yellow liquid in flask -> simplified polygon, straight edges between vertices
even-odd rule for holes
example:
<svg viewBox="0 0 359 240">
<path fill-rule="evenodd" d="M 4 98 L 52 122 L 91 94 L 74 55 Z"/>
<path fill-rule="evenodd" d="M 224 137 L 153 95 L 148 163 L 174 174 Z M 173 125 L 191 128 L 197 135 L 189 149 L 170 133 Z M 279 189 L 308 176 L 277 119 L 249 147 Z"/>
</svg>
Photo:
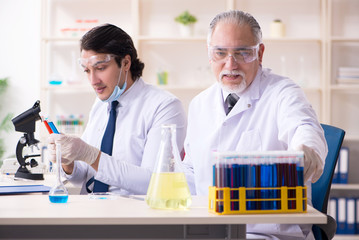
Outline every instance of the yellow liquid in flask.
<svg viewBox="0 0 359 240">
<path fill-rule="evenodd" d="M 183 172 L 165 172 L 163 173 L 154 173 L 152 174 L 149 186 L 147 193 L 146 200 L 147 204 L 152 208 L 165 209 L 186 209 L 191 205 L 192 201 L 188 185 L 185 176 Z"/>
</svg>

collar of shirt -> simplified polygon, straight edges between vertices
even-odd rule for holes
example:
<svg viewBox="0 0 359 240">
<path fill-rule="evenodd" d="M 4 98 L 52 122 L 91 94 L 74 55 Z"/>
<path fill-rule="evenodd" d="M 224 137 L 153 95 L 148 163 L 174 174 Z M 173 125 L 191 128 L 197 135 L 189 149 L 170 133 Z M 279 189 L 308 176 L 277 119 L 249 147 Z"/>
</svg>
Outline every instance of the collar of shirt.
<svg viewBox="0 0 359 240">
<path fill-rule="evenodd" d="M 229 94 L 230 94 L 234 92 L 228 92 L 224 90 L 223 89 L 222 87 L 222 92 L 223 102 L 225 103 L 227 98 Z M 241 95 L 238 93 L 234 93 L 235 94 L 239 97 Z"/>
<path fill-rule="evenodd" d="M 129 89 L 128 89 L 121 95 L 117 101 L 119 102 L 119 103 L 116 108 L 116 109 L 120 107 L 121 106 L 125 106 L 130 103 L 131 96 L 137 94 L 137 93 L 139 90 L 141 83 L 142 82 L 143 82 L 142 78 L 140 78 L 135 81 L 134 82 Z M 111 109 L 111 102 L 109 102 L 107 108 L 108 113 Z"/>
<path fill-rule="evenodd" d="M 223 91 L 223 87 L 222 90 L 223 104 L 226 114 L 228 111 L 228 102 L 227 104 L 226 100 L 229 94 L 231 94 L 231 93 L 224 90 Z M 240 95 L 237 93 L 233 93 L 235 94 L 239 97 Z"/>
</svg>

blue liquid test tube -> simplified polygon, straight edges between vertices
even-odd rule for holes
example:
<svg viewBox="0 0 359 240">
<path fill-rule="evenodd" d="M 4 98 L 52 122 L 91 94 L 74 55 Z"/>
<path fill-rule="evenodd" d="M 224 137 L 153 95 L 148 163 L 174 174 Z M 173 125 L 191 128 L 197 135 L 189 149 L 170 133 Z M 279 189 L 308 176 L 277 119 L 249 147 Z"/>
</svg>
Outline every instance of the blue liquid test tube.
<svg viewBox="0 0 359 240">
<path fill-rule="evenodd" d="M 52 121 L 48 122 L 48 123 L 50 127 L 53 132 L 54 133 L 59 134 L 58 130 L 57 129 Z"/>
</svg>

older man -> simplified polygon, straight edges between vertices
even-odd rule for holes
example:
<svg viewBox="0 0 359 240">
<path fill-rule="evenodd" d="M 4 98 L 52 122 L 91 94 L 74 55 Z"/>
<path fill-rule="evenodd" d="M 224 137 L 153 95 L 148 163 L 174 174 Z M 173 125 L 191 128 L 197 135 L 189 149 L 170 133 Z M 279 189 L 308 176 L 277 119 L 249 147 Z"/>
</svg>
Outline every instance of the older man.
<svg viewBox="0 0 359 240">
<path fill-rule="evenodd" d="M 305 155 L 304 177 L 308 187 L 309 203 L 311 203 L 310 188 L 310 182 L 315 182 L 321 176 L 327 151 L 327 147 L 323 131 L 318 121 L 315 113 L 301 88 L 291 80 L 285 77 L 277 75 L 262 67 L 262 61 L 265 48 L 262 42 L 262 35 L 260 26 L 250 14 L 239 11 L 228 11 L 217 15 L 210 24 L 208 39 L 208 54 L 212 70 L 217 79 L 216 83 L 193 99 L 189 107 L 188 124 L 185 146 L 186 155 L 184 163 L 188 168 L 189 172 L 187 176 L 192 188 L 192 192 L 196 191 L 198 195 L 208 195 L 208 187 L 212 184 L 211 155 L 212 151 L 257 151 L 280 150 L 303 150 Z M 247 226 L 247 233 L 255 233 L 260 236 L 270 239 L 314 239 L 310 225 L 301 226 L 297 225 L 258 224 Z"/>
</svg>

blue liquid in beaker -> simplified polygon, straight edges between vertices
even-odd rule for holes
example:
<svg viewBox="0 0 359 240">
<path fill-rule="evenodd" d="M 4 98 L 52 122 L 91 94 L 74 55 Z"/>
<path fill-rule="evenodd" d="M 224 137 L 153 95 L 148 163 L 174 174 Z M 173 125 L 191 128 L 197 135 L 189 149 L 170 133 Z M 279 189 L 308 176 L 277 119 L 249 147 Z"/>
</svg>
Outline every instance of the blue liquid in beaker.
<svg viewBox="0 0 359 240">
<path fill-rule="evenodd" d="M 49 198 L 50 202 L 55 203 L 67 203 L 68 199 L 68 195 L 49 195 Z"/>
<path fill-rule="evenodd" d="M 50 83 L 48 84 L 53 85 L 61 85 L 62 84 L 62 80 L 52 80 L 48 82 Z"/>
</svg>

